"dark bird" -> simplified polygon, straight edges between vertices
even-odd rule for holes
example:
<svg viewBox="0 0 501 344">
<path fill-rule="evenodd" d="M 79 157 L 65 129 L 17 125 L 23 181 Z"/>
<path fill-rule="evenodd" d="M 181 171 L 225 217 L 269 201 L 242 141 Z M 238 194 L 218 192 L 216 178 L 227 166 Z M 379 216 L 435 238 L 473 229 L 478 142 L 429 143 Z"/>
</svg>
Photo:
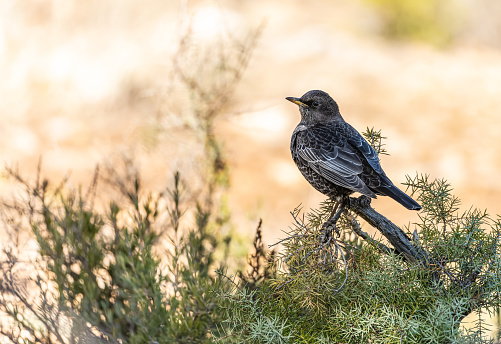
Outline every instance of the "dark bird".
<svg viewBox="0 0 501 344">
<path fill-rule="evenodd" d="M 345 201 L 354 191 L 375 199 L 377 194 L 391 197 L 409 210 L 420 210 L 421 206 L 410 197 L 396 187 L 386 175 L 381 167 L 378 155 L 371 145 L 349 124 L 345 122 L 340 113 L 338 105 L 327 93 L 319 90 L 313 90 L 304 94 L 301 98 L 287 97 L 286 99 L 298 105 L 301 115 L 301 120 L 292 134 L 290 150 L 294 161 L 305 178 L 314 188 L 332 199 L 337 199 L 340 195 Z M 341 213 L 335 215 L 334 225 Z"/>
</svg>

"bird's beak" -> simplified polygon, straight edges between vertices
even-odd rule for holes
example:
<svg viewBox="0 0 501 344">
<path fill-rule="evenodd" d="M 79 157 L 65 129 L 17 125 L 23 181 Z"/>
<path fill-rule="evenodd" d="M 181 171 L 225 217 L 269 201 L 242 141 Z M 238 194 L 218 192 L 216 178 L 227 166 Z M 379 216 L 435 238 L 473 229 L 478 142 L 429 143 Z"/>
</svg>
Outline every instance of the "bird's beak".
<svg viewBox="0 0 501 344">
<path fill-rule="evenodd" d="M 291 97 L 286 97 L 285 99 L 294 103 L 298 105 L 303 107 L 307 107 L 308 105 L 302 102 L 301 102 L 299 98 Z"/>
</svg>

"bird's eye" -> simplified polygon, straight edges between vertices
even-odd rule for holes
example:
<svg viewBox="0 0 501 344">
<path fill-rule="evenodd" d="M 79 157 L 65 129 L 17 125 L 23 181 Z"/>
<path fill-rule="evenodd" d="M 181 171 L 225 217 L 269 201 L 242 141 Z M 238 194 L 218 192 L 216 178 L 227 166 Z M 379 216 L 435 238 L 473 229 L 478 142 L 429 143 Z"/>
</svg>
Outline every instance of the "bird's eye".
<svg viewBox="0 0 501 344">
<path fill-rule="evenodd" d="M 312 104 L 313 107 L 317 107 L 321 104 L 319 102 L 315 101 L 313 101 Z"/>
</svg>

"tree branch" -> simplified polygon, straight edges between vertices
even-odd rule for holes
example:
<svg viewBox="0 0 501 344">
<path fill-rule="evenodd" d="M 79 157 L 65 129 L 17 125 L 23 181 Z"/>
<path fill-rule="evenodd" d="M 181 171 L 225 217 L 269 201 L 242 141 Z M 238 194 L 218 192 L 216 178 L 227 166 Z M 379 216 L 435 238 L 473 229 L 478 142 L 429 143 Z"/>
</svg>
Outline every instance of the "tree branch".
<svg viewBox="0 0 501 344">
<path fill-rule="evenodd" d="M 364 195 L 357 198 L 350 197 L 350 202 L 348 208 L 366 221 L 372 226 L 382 233 L 394 247 L 396 253 L 403 255 L 407 261 L 415 263 L 420 263 L 424 265 L 428 265 L 426 252 L 421 248 L 416 246 L 406 234 L 397 226 L 384 216 L 373 209 L 370 205 L 370 199 Z"/>
</svg>

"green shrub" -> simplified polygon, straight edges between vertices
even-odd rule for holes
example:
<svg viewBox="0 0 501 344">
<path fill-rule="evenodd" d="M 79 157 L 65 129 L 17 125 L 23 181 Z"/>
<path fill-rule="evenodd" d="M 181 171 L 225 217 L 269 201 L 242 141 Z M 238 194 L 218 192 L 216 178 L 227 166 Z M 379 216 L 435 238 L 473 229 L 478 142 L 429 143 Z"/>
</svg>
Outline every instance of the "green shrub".
<svg viewBox="0 0 501 344">
<path fill-rule="evenodd" d="M 219 338 L 219 342 L 273 343 L 488 343 L 486 325 L 480 318 L 471 330 L 466 330 L 459 325 L 468 314 L 486 309 L 492 312 L 500 307 L 501 275 L 501 251 L 499 244 L 501 233 L 501 219 L 490 219 L 486 212 L 472 209 L 460 213 L 458 198 L 452 195 L 452 187 L 445 181 L 418 175 L 407 180 L 407 185 L 423 206 L 418 222 L 405 230 L 404 241 L 414 249 L 413 254 L 399 252 L 398 247 L 373 238 L 362 231 L 356 219 L 357 215 L 377 214 L 379 221 L 374 221 L 374 226 L 380 230 L 385 226 L 384 218 L 369 206 L 361 208 L 361 199 L 351 199 L 350 211 L 345 211 L 338 224 L 342 236 L 327 243 L 318 239 L 323 235 L 322 226 L 332 211 L 333 202 L 327 199 L 319 209 L 304 214 L 299 207 L 292 213 L 294 221 L 292 228 L 281 242 L 285 246 L 278 259 L 269 263 L 275 274 L 261 282 L 259 288 L 248 288 L 245 283 L 233 278 L 227 283 L 233 288 L 220 294 L 232 304 L 226 310 L 226 319 L 214 334 Z M 380 147 L 381 133 L 372 131 L 366 134 L 375 147 Z M 396 239 L 386 236 L 390 242 Z"/>
</svg>

